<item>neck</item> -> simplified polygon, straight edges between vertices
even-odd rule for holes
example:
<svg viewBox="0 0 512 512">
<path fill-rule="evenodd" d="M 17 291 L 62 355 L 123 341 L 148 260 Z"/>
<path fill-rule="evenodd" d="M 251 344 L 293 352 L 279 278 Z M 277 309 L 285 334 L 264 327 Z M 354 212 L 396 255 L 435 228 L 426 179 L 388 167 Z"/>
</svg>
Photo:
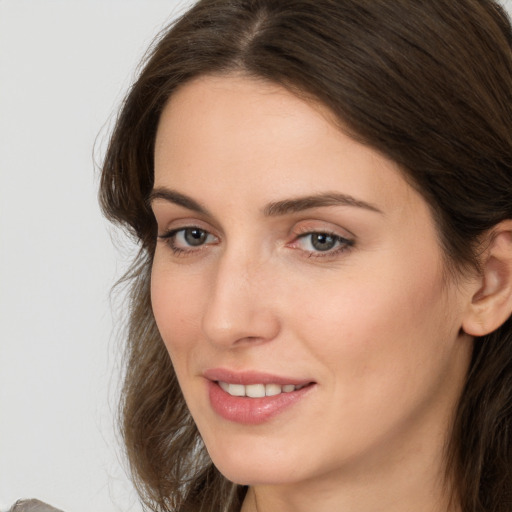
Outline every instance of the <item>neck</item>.
<svg viewBox="0 0 512 512">
<path fill-rule="evenodd" d="M 416 446 L 407 453 L 400 451 L 393 457 L 380 458 L 352 465 L 348 464 L 344 470 L 322 475 L 305 482 L 277 485 L 257 485 L 250 487 L 240 512 L 271 512 L 277 510 L 281 512 L 331 512 L 335 510 L 355 512 L 408 512 L 461 512 L 460 504 L 451 499 L 452 487 L 446 482 L 444 441 L 436 444 L 440 448 L 434 453 L 425 444 Z"/>
<path fill-rule="evenodd" d="M 423 487 L 408 485 L 407 493 L 397 493 L 396 484 L 394 490 L 379 488 L 369 483 L 348 489 L 341 486 L 335 490 L 325 488 L 313 488 L 304 484 L 300 489 L 269 487 L 250 487 L 242 506 L 241 512 L 270 512 L 278 510 L 282 512 L 309 512 L 313 510 L 317 512 L 331 512 L 335 510 L 357 512 L 407 512 L 413 510 L 417 512 L 461 512 L 460 504 L 451 502 L 449 493 L 442 489 L 437 488 L 428 482 Z"/>
</svg>

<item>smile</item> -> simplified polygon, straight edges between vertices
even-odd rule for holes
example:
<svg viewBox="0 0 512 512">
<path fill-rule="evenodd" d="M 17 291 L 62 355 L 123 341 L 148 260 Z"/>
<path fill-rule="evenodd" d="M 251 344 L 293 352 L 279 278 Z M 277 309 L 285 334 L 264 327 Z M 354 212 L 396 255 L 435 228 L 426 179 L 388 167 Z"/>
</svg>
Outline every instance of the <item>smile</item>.
<svg viewBox="0 0 512 512">
<path fill-rule="evenodd" d="M 302 389 L 306 385 L 295 385 L 291 384 L 281 385 L 273 383 L 267 384 L 253 384 L 247 385 L 239 384 L 235 384 L 219 381 L 218 384 L 228 394 L 235 397 L 241 397 L 260 398 L 278 395 L 282 393 L 288 393 Z"/>
<path fill-rule="evenodd" d="M 317 385 L 313 382 L 292 384 L 279 384 L 274 382 L 245 384 L 229 382 L 225 380 L 207 380 L 208 395 L 211 406 L 216 414 L 228 421 L 248 425 L 257 425 L 269 421 L 274 417 L 283 413 L 290 408 L 303 401 Z"/>
</svg>

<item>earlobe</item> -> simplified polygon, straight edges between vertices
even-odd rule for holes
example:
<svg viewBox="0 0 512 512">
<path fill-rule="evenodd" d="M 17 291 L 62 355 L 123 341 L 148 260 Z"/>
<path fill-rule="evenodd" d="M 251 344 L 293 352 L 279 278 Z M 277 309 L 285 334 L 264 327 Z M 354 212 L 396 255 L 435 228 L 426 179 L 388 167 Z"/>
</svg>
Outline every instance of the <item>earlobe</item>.
<svg viewBox="0 0 512 512">
<path fill-rule="evenodd" d="M 487 335 L 501 326 L 512 314 L 512 220 L 505 220 L 491 230 L 485 243 L 488 244 L 481 258 L 481 273 L 476 291 L 472 296 L 462 326 L 464 332 L 477 337 Z"/>
</svg>

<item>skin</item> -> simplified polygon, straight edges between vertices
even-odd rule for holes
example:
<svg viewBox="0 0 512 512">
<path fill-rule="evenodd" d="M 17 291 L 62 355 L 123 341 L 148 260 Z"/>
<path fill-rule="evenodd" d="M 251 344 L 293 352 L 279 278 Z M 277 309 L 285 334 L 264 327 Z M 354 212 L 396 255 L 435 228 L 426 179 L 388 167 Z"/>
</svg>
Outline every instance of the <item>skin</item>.
<svg viewBox="0 0 512 512">
<path fill-rule="evenodd" d="M 176 191 L 198 204 L 176 204 L 174 196 L 154 193 L 152 203 L 159 232 L 152 273 L 152 301 L 155 318 L 175 369 L 188 406 L 215 465 L 228 479 L 250 486 L 242 511 L 437 511 L 450 509 L 445 481 L 444 447 L 469 364 L 473 339 L 461 330 L 471 297 L 470 280 L 456 282 L 447 275 L 434 221 L 425 200 L 406 182 L 395 163 L 344 134 L 324 107 L 305 101 L 277 85 L 238 75 L 201 77 L 181 87 L 170 99 L 161 117 L 155 148 L 155 191 Z M 260 425 L 243 425 L 222 418 L 212 410 L 203 371 L 219 367 L 239 371 L 254 370 L 316 383 L 300 402 Z M 333 204 L 292 211 L 269 212 L 269 204 L 323 193 L 345 194 L 356 200 L 353 204 Z M 311 232 L 326 233 L 339 237 L 331 250 L 319 251 L 312 244 Z M 203 231 L 204 243 L 191 247 L 182 230 L 165 239 L 168 232 L 194 227 Z"/>
</svg>

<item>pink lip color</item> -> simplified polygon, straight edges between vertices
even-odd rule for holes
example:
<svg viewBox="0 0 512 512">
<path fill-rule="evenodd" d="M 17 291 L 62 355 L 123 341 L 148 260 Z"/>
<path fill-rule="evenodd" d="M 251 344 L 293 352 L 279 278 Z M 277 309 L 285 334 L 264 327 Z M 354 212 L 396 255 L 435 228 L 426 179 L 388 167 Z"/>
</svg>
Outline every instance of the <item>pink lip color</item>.
<svg viewBox="0 0 512 512">
<path fill-rule="evenodd" d="M 313 381 L 306 379 L 300 379 L 289 377 L 284 377 L 261 372 L 251 371 L 237 372 L 220 368 L 206 370 L 203 374 L 204 377 L 211 381 L 220 381 L 235 384 L 241 384 L 245 385 L 256 384 L 277 384 L 283 386 L 283 385 L 292 384 L 296 386 L 306 385 Z"/>
<path fill-rule="evenodd" d="M 291 384 L 296 385 L 312 384 L 311 381 L 289 379 L 256 372 L 249 372 L 237 373 L 220 369 L 205 371 L 204 376 L 208 379 L 207 382 L 210 402 L 214 411 L 224 419 L 241 424 L 252 425 L 261 424 L 282 412 L 286 409 L 299 401 L 312 389 L 313 385 L 308 385 L 298 390 L 273 396 L 257 398 L 241 397 L 232 396 L 226 392 L 218 385 L 217 381 L 246 385 L 259 383 L 264 384 L 274 383 L 281 385 Z"/>
</svg>

